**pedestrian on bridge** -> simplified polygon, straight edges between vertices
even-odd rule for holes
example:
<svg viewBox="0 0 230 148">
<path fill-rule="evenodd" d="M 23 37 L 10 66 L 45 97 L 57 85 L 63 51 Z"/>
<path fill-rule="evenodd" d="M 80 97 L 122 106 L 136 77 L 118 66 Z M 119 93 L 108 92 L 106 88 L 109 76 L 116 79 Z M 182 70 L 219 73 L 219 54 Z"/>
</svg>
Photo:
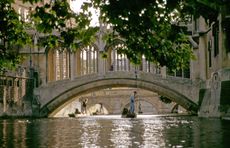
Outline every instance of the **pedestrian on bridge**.
<svg viewBox="0 0 230 148">
<path fill-rule="evenodd" d="M 132 95 L 130 97 L 130 113 L 134 113 L 135 109 L 135 98 L 137 93 L 135 90 Z"/>
</svg>

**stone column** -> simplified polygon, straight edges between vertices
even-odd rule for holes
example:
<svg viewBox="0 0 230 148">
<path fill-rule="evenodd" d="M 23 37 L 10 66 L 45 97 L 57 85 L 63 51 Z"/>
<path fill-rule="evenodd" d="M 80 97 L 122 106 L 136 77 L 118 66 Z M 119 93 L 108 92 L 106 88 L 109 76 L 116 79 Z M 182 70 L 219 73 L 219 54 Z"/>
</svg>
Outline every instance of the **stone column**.
<svg viewBox="0 0 230 148">
<path fill-rule="evenodd" d="M 76 66 L 75 69 L 76 67 L 76 75 L 77 77 L 81 75 L 81 55 L 80 57 L 81 51 L 79 50 L 77 50 L 75 54 L 76 59 L 75 57 Z"/>
<path fill-rule="evenodd" d="M 49 54 L 47 56 L 47 62 L 46 60 L 47 64 L 47 68 L 46 66 L 47 70 L 47 82 L 53 81 L 56 80 L 55 76 L 56 68 L 55 64 L 56 65 L 55 63 L 56 59 L 55 56 L 55 52 L 53 52 L 52 50 L 47 53 L 45 54 Z"/>
<path fill-rule="evenodd" d="M 6 95 L 7 92 L 5 91 L 7 91 L 6 86 L 4 83 L 3 90 L 3 112 L 6 113 L 7 108 Z"/>
<path fill-rule="evenodd" d="M 70 70 L 69 72 L 70 68 L 70 64 L 69 66 L 70 62 L 69 64 L 70 57 L 69 53 L 66 51 L 64 51 L 63 54 L 63 79 L 67 79 L 70 78 Z"/>
<path fill-rule="evenodd" d="M 58 58 L 59 66 L 60 72 L 59 70 L 60 80 L 64 79 L 63 78 L 63 71 L 64 73 L 63 68 L 63 55 L 64 53 L 63 52 L 59 54 L 59 60 Z"/>
<path fill-rule="evenodd" d="M 207 66 L 208 68 L 207 59 L 207 35 L 205 34 L 201 34 L 199 38 L 199 61 L 200 77 L 201 79 L 206 80 L 207 78 Z M 205 21 L 203 18 L 200 18 L 199 21 L 200 22 L 199 25 L 199 31 L 201 32 L 205 32 L 207 29 Z"/>
<path fill-rule="evenodd" d="M 102 57 L 101 53 L 102 55 L 102 51 L 100 51 L 98 57 L 98 73 L 100 74 L 104 74 L 105 72 L 105 59 L 103 58 Z"/>
<path fill-rule="evenodd" d="M 70 55 L 70 71 L 69 69 L 70 75 L 70 79 L 73 80 L 74 79 L 75 67 L 76 69 L 75 62 L 75 55 L 76 54 L 72 53 Z"/>
<path fill-rule="evenodd" d="M 206 37 L 200 37 L 199 41 L 200 39 L 199 50 L 200 50 L 199 55 L 199 62 L 200 68 L 199 66 L 200 72 L 200 77 L 202 80 L 206 80 L 207 70 L 207 62 L 206 60 L 207 58 L 205 50 L 206 50 L 206 46 L 205 41 L 206 41 Z"/>
<path fill-rule="evenodd" d="M 17 87 L 18 78 L 14 78 L 13 81 L 13 95 L 14 101 L 18 103 L 19 99 L 18 94 L 18 85 Z"/>
<path fill-rule="evenodd" d="M 107 58 L 107 67 L 106 71 L 109 70 L 109 71 L 113 71 L 114 66 L 112 62 L 111 52 L 112 50 L 111 49 L 107 51 L 107 55 L 108 53 Z"/>
<path fill-rule="evenodd" d="M 147 62 L 145 58 L 143 60 L 142 58 L 142 63 L 143 67 L 142 70 L 143 72 L 147 72 Z"/>
<path fill-rule="evenodd" d="M 92 53 L 91 49 L 90 49 L 87 54 L 88 59 L 87 57 L 87 65 L 88 63 L 87 67 L 87 71 L 88 69 L 87 74 L 92 74 L 92 65 L 93 67 L 92 62 L 92 56 L 91 58 Z"/>
<path fill-rule="evenodd" d="M 166 78 L 167 73 L 167 69 L 166 66 L 162 66 L 164 67 L 161 67 L 161 74 L 162 78 Z"/>
<path fill-rule="evenodd" d="M 217 71 L 216 73 L 214 73 L 211 82 L 212 80 L 211 85 L 211 95 L 210 102 L 209 111 L 211 112 L 209 112 L 211 117 L 220 117 L 220 113 L 219 109 L 220 105 L 220 101 L 221 87 L 221 82 L 220 75 Z"/>
</svg>

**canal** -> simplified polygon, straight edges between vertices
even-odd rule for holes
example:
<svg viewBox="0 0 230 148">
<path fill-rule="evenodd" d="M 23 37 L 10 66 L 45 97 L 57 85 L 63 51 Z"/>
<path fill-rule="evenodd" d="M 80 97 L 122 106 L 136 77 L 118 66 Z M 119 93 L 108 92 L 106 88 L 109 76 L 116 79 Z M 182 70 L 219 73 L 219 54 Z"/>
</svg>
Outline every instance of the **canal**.
<svg viewBox="0 0 230 148">
<path fill-rule="evenodd" d="M 83 147 L 87 148 L 112 147 L 127 148 L 131 147 L 138 148 L 168 148 L 226 148 L 230 146 L 230 121 L 210 118 L 201 118 L 194 116 L 165 116 L 143 115 L 133 119 L 122 118 L 119 116 L 95 116 L 76 118 L 53 118 L 31 119 L 0 119 L 0 147 L 3 148 L 79 148 Z"/>
</svg>

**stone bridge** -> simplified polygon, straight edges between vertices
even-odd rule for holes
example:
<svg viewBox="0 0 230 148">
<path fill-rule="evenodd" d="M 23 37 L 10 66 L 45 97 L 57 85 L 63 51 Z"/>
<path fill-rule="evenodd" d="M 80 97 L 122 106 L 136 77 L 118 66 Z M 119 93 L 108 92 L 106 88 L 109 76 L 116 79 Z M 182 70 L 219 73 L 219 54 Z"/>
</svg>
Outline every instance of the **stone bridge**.
<svg viewBox="0 0 230 148">
<path fill-rule="evenodd" d="M 90 92 L 95 91 L 102 89 L 114 87 L 128 87 L 139 88 L 151 91 L 156 92 L 160 95 L 165 96 L 169 98 L 173 101 L 177 103 L 186 109 L 194 113 L 197 113 L 199 107 L 198 106 L 200 84 L 199 82 L 195 82 L 189 79 L 183 78 L 174 77 L 166 76 L 164 77 L 160 75 L 145 72 L 141 72 L 135 73 L 127 71 L 107 71 L 109 72 L 102 73 L 92 74 L 74 78 L 75 79 L 68 79 L 49 83 L 34 90 L 34 94 L 39 102 L 40 104 L 40 116 L 44 117 L 49 115 L 62 105 L 67 103 L 76 97 Z"/>
</svg>

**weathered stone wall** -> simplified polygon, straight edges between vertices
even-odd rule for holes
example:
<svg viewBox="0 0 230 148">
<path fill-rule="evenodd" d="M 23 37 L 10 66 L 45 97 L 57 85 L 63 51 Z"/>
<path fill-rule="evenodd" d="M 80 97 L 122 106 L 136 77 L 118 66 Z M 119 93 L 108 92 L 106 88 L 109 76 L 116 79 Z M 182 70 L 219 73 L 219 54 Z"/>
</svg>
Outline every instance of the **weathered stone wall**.
<svg viewBox="0 0 230 148">
<path fill-rule="evenodd" d="M 31 106 L 30 101 L 26 101 L 26 81 L 29 79 L 26 77 L 26 73 L 25 69 L 18 69 L 18 71 L 8 73 L 7 72 L 5 76 L 1 76 L 0 79 L 0 116 L 6 116 L 4 115 L 13 116 L 31 116 Z"/>
<path fill-rule="evenodd" d="M 199 116 L 206 117 L 220 117 L 224 116 L 228 113 L 230 106 L 230 69 L 224 69 L 212 74 L 212 79 L 209 80 L 207 84 L 207 88 L 204 93 L 204 97 L 200 108 L 199 115 Z"/>
</svg>

